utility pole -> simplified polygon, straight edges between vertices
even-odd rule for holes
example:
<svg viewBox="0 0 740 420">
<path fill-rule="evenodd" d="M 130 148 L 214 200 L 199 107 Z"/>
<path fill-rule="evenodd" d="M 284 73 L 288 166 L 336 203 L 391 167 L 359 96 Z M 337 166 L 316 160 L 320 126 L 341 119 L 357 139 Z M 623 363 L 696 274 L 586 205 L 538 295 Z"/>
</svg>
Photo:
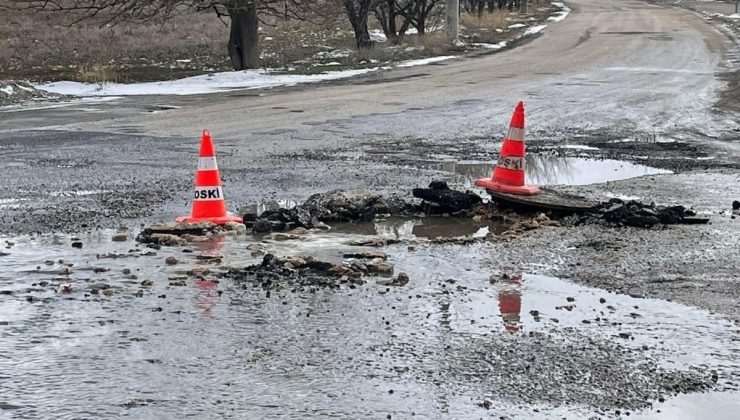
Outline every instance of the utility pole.
<svg viewBox="0 0 740 420">
<path fill-rule="evenodd" d="M 449 42 L 453 44 L 457 42 L 459 34 L 459 0 L 446 0 L 446 15 L 447 37 Z"/>
<path fill-rule="evenodd" d="M 735 0 L 735 14 L 738 14 L 739 12 L 740 4 L 740 0 Z"/>
<path fill-rule="evenodd" d="M 520 14 L 526 15 L 528 12 L 528 0 L 520 0 L 520 11 L 519 9 Z M 735 0 L 737 1 L 739 0 Z"/>
</svg>

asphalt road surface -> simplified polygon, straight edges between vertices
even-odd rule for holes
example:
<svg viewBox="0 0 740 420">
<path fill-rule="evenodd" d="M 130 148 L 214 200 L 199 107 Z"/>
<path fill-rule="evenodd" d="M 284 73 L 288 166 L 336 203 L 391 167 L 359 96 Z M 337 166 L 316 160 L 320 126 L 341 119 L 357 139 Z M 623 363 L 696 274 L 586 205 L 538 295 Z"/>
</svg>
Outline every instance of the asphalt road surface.
<svg viewBox="0 0 740 420">
<path fill-rule="evenodd" d="M 269 198 L 300 199 L 317 190 L 363 186 L 384 189 L 415 184 L 413 172 L 349 166 L 355 173 L 349 175 L 345 164 L 317 168 L 315 164 L 274 160 L 273 156 L 335 147 L 350 148 L 362 143 L 395 139 L 420 139 L 442 142 L 499 137 L 517 100 L 526 101 L 530 145 L 540 141 L 568 141 L 575 135 L 598 136 L 605 132 L 626 137 L 652 135 L 713 144 L 728 157 L 737 155 L 737 143 L 722 141 L 739 126 L 737 117 L 710 112 L 723 87 L 718 75 L 729 68 L 736 53 L 731 39 L 691 12 L 641 2 L 600 0 L 570 2 L 573 12 L 565 21 L 549 24 L 543 35 L 524 45 L 501 53 L 387 72 L 339 83 L 260 91 L 238 91 L 202 96 L 149 96 L 0 113 L 0 139 L 9 168 L 0 178 L 10 190 L 6 199 L 20 199 L 24 205 L 7 214 L 1 224 L 3 231 L 43 230 L 49 220 L 64 220 L 52 228 L 74 228 L 79 224 L 61 197 L 81 191 L 107 191 L 119 195 L 105 203 L 85 203 L 87 220 L 94 225 L 117 217 L 172 216 L 187 204 L 194 155 L 201 130 L 208 127 L 214 136 L 232 208 Z M 123 208 L 136 191 L 139 208 Z M 176 106 L 180 109 L 160 110 L 160 105 Z M 30 200 L 45 208 L 36 210 Z"/>
<path fill-rule="evenodd" d="M 0 111 L 0 188 L 0 232 L 3 236 L 0 282 L 0 413 L 26 418 L 94 417 L 177 418 L 185 417 L 280 418 L 475 418 L 494 415 L 515 418 L 619 417 L 652 406 L 645 418 L 733 418 L 738 411 L 738 354 L 740 226 L 728 211 L 731 199 L 740 199 L 738 115 L 714 105 L 740 100 L 725 94 L 727 75 L 737 71 L 738 49 L 732 37 L 690 11 L 636 1 L 576 0 L 569 17 L 523 45 L 499 53 L 386 72 L 345 81 L 261 91 L 241 90 L 209 95 L 131 97 Z M 269 199 L 296 200 L 335 188 L 358 188 L 401 193 L 441 176 L 439 160 L 493 160 L 512 109 L 519 99 L 526 102 L 529 146 L 538 151 L 553 145 L 588 145 L 559 152 L 625 159 L 680 172 L 579 187 L 576 191 L 696 206 L 712 224 L 654 229 L 610 228 L 599 225 L 537 229 L 510 240 L 464 246 L 387 246 L 390 261 L 412 279 L 407 286 L 387 290 L 371 281 L 356 288 L 271 293 L 224 278 L 220 283 L 188 278 L 190 268 L 203 269 L 203 255 L 223 254 L 223 266 L 256 263 L 262 258 L 245 251 L 251 236 L 212 241 L 154 251 L 132 242 L 139 224 L 188 213 L 200 131 L 207 127 L 215 138 L 227 202 L 232 210 Z M 315 254 L 340 258 L 353 234 L 336 230 L 286 242 L 263 242 L 269 251 L 284 255 Z M 113 242 L 111 229 L 124 225 L 127 242 Z M 500 276 L 504 266 L 526 273 L 521 277 Z M 407 220 L 388 231 L 413 230 L 415 221 Z M 519 322 L 521 330 L 510 333 L 502 319 Z M 72 285 L 70 294 L 53 291 L 67 281 Z M 589 162 L 594 172 L 603 172 L 606 164 Z M 459 225 L 476 232 L 470 219 Z"/>
</svg>

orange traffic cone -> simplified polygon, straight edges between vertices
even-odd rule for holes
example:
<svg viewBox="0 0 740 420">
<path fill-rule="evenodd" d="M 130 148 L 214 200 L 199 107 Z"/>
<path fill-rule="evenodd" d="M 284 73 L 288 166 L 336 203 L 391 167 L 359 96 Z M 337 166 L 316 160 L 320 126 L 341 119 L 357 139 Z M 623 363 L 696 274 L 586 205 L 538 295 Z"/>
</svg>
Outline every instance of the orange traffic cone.
<svg viewBox="0 0 740 420">
<path fill-rule="evenodd" d="M 520 101 L 517 106 L 512 117 L 509 130 L 503 144 L 498 162 L 493 171 L 491 180 L 487 178 L 475 180 L 475 185 L 493 191 L 512 194 L 529 196 L 539 194 L 539 188 L 535 186 L 525 185 L 525 127 L 524 104 Z"/>
<path fill-rule="evenodd" d="M 221 225 L 231 221 L 242 223 L 242 218 L 229 215 L 226 210 L 226 206 L 221 185 L 221 181 L 215 154 L 215 150 L 209 131 L 204 129 L 202 136 L 197 170 L 195 180 L 195 191 L 191 216 L 180 217 L 175 220 L 179 223 L 185 222 L 187 223 L 210 222 Z"/>
</svg>

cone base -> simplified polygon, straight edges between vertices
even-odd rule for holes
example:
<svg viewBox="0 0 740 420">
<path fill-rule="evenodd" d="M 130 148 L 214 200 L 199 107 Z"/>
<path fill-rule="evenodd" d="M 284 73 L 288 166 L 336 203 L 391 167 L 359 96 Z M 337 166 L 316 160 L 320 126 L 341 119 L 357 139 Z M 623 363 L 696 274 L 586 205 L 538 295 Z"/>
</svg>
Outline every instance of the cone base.
<svg viewBox="0 0 740 420">
<path fill-rule="evenodd" d="M 494 191 L 516 195 L 531 196 L 541 193 L 539 187 L 530 185 L 516 186 L 507 185 L 495 182 L 493 179 L 489 179 L 478 179 L 474 182 L 476 186 L 485 188 Z"/>
<path fill-rule="evenodd" d="M 190 223 L 209 222 L 213 223 L 217 225 L 223 225 L 228 222 L 232 222 L 243 223 L 243 219 L 241 217 L 233 216 L 225 215 L 227 216 L 211 217 L 199 217 L 185 216 L 176 218 L 176 223 Z"/>
</svg>

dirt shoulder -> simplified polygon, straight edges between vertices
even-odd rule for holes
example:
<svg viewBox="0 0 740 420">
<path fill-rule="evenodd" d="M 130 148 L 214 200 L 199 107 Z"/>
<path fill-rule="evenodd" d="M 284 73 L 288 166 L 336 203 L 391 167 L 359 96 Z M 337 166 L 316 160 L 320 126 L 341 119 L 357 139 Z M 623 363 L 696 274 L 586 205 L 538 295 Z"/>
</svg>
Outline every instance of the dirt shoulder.
<svg viewBox="0 0 740 420">
<path fill-rule="evenodd" d="M 103 25 L 95 20 L 85 20 L 75 24 L 75 14 L 16 10 L 0 10 L 0 19 L 8 23 L 0 29 L 0 79 L 44 81 L 71 80 L 91 83 L 114 82 L 124 83 L 169 80 L 232 69 L 226 51 L 229 28 L 211 12 L 185 13 L 163 23 L 137 23 L 125 22 L 114 25 Z M 546 2 L 531 7 L 528 15 L 500 10 L 477 17 L 462 13 L 461 44 L 454 46 L 449 44 L 441 27 L 431 27 L 423 37 L 411 29 L 397 45 L 388 42 L 380 29 L 371 29 L 374 48 L 357 52 L 352 31 L 340 7 L 333 15 L 321 18 L 321 23 L 267 18 L 260 28 L 260 67 L 288 73 L 308 74 L 346 69 L 383 67 L 395 62 L 477 50 L 503 49 L 498 43 L 513 40 L 565 9 Z"/>
</svg>

